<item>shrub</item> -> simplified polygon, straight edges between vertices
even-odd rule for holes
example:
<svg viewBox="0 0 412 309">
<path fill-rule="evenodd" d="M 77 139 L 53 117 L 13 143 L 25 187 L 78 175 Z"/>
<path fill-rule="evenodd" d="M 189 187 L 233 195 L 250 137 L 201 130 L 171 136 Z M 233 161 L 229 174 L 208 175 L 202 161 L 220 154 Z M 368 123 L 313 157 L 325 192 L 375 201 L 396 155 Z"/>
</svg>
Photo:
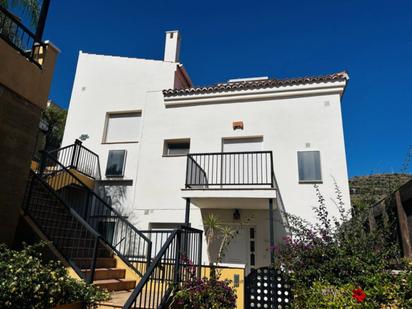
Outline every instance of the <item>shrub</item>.
<svg viewBox="0 0 412 309">
<path fill-rule="evenodd" d="M 188 274 L 187 280 L 184 281 L 180 290 L 176 292 L 174 299 L 174 303 L 188 309 L 232 309 L 236 308 L 236 295 L 234 289 L 230 287 L 230 280 L 219 280 L 219 277 L 203 278 L 198 278 L 196 275 L 196 269 L 192 263 L 187 258 L 183 258 L 183 264 L 187 271 L 183 272 Z"/>
<path fill-rule="evenodd" d="M 41 309 L 50 308 L 57 305 L 79 302 L 84 302 L 88 308 L 96 307 L 96 303 L 109 297 L 108 293 L 82 281 L 71 278 L 68 276 L 66 268 L 58 261 L 51 261 L 43 263 L 39 249 L 45 245 L 41 243 L 33 246 L 26 246 L 20 251 L 10 250 L 5 244 L 0 244 L 0 308 L 37 308 Z"/>
<path fill-rule="evenodd" d="M 412 275 L 409 267 L 398 258 L 400 254 L 397 242 L 392 239 L 393 229 L 396 228 L 393 222 L 387 221 L 383 227 L 368 231 L 365 225 L 368 217 L 368 210 L 359 208 L 350 216 L 345 212 L 338 187 L 336 187 L 338 198 L 338 207 L 340 214 L 340 218 L 329 218 L 324 198 L 315 184 L 315 189 L 318 199 L 318 205 L 314 210 L 318 220 L 316 224 L 311 224 L 296 216 L 288 215 L 293 237 L 284 237 L 284 243 L 274 249 L 277 257 L 275 266 L 283 268 L 288 275 L 292 285 L 294 297 L 293 304 L 294 308 L 349 308 L 353 307 L 372 308 L 378 308 L 383 305 L 395 305 L 401 307 L 410 307 L 412 303 Z M 391 270 L 400 268 L 404 270 L 398 275 L 391 274 Z M 361 291 L 365 293 L 361 298 L 356 293 Z"/>
</svg>

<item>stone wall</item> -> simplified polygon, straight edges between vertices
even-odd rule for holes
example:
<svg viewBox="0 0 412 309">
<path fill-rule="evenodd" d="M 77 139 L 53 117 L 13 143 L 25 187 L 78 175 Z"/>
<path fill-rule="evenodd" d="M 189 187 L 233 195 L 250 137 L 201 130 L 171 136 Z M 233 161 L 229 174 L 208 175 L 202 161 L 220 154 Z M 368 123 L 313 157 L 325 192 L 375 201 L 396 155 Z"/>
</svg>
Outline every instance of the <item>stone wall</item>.
<svg viewBox="0 0 412 309">
<path fill-rule="evenodd" d="M 38 130 L 38 126 L 41 114 L 41 109 L 0 84 L 0 242 L 11 244 L 14 238 L 19 216 L 20 208 L 22 204 L 33 151 Z"/>
</svg>

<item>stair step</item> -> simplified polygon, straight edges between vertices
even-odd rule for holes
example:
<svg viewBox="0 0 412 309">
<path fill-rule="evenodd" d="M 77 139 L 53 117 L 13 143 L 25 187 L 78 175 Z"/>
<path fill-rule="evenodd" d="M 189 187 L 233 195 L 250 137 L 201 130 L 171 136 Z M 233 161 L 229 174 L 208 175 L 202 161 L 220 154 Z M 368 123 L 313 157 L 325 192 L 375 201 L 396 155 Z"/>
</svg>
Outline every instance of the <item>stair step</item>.
<svg viewBox="0 0 412 309">
<path fill-rule="evenodd" d="M 125 277 L 126 270 L 125 269 L 117 268 L 96 268 L 94 276 L 94 280 L 118 279 L 124 279 Z M 91 270 L 89 269 L 82 269 L 82 272 L 87 276 L 90 274 Z"/>
<path fill-rule="evenodd" d="M 97 309 L 108 309 L 123 308 L 124 305 L 130 296 L 132 292 L 133 291 L 115 291 L 111 293 L 111 299 L 99 303 Z"/>
<path fill-rule="evenodd" d="M 97 258 L 96 263 L 96 268 L 115 268 L 116 266 L 116 260 L 113 258 L 106 257 L 104 258 Z M 92 258 L 74 258 L 73 260 L 79 268 L 89 268 L 92 262 Z"/>
<path fill-rule="evenodd" d="M 96 280 L 92 283 L 101 288 L 107 289 L 109 291 L 119 291 L 130 290 L 134 289 L 136 285 L 136 281 L 135 280 L 123 279 L 106 279 L 104 280 Z"/>
</svg>

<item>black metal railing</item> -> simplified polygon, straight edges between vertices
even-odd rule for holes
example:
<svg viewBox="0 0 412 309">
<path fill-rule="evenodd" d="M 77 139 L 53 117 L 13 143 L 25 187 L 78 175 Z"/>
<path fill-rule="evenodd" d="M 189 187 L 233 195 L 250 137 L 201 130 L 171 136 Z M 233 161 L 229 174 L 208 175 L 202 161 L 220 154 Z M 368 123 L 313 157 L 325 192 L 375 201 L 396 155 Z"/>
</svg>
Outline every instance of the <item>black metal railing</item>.
<svg viewBox="0 0 412 309">
<path fill-rule="evenodd" d="M 83 146 L 81 140 L 75 140 L 75 143 L 61 148 L 50 151 L 47 153 L 48 155 L 41 159 L 42 166 L 40 168 L 47 173 L 51 173 L 60 171 L 62 166 L 69 169 L 74 169 L 83 174 L 94 179 L 100 179 L 101 177 L 99 161 L 99 156 L 95 153 L 89 149 Z M 60 164 L 54 164 L 57 160 Z"/>
<path fill-rule="evenodd" d="M 30 175 L 23 207 L 25 213 L 37 226 L 69 263 L 79 276 L 83 278 L 89 283 L 93 282 L 96 267 L 101 259 L 109 258 L 111 254 L 102 240 L 101 236 L 58 195 L 40 176 L 30 170 Z"/>
<path fill-rule="evenodd" d="M 32 32 L 14 15 L 2 6 L 0 4 L 0 37 L 6 41 L 10 45 L 17 50 L 24 56 L 32 62 L 41 67 L 41 59 L 45 56 L 44 54 L 46 49 L 45 44 L 40 41 L 33 32 Z"/>
<path fill-rule="evenodd" d="M 170 295 L 174 289 L 179 287 L 179 283 L 186 279 L 189 275 L 190 270 L 188 266 L 197 268 L 197 275 L 200 276 L 200 272 L 202 244 L 202 231 L 183 226 L 173 231 L 169 236 L 145 274 L 130 296 L 123 308 L 125 309 L 134 308 L 165 308 Z M 193 265 L 188 265 L 189 261 L 194 261 Z"/>
<path fill-rule="evenodd" d="M 174 231 L 173 229 L 166 229 L 160 230 L 152 229 L 150 230 L 140 230 L 147 238 L 151 240 L 152 244 L 151 259 L 153 260 L 166 242 L 168 238 Z"/>
<path fill-rule="evenodd" d="M 214 153 L 199 153 L 187 155 L 186 178 L 185 187 L 193 189 L 211 189 L 234 188 L 238 187 L 245 188 L 263 187 L 274 188 L 274 182 L 273 157 L 272 151 L 254 151 L 252 152 L 236 152 Z"/>
<path fill-rule="evenodd" d="M 100 233 L 105 243 L 131 267 L 140 275 L 144 274 L 146 266 L 150 263 L 151 257 L 151 241 L 122 215 L 121 213 L 112 207 L 101 197 L 92 190 L 78 177 L 70 164 L 69 167 L 64 166 L 61 162 L 56 159 L 54 154 L 43 152 L 41 166 L 38 172 L 51 188 L 53 188 L 62 200 L 74 210 L 95 230 Z M 69 162 L 73 156 L 66 156 L 66 154 L 74 154 L 76 159 L 80 157 L 83 149 L 79 147 L 80 151 L 76 151 L 76 147 L 66 147 L 58 152 L 63 156 L 63 162 Z M 137 267 L 136 264 L 145 261 L 145 265 Z M 67 149 L 72 149 L 72 152 L 68 152 Z M 83 165 L 75 165 L 78 167 Z"/>
</svg>

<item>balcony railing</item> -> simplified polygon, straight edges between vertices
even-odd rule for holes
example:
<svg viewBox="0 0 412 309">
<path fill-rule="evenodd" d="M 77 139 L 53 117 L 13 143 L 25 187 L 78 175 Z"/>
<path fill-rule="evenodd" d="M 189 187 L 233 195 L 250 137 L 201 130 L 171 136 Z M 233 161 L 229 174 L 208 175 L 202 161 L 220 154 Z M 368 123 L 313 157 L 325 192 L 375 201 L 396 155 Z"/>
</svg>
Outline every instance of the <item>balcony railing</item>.
<svg viewBox="0 0 412 309">
<path fill-rule="evenodd" d="M 209 189 L 262 188 L 274 188 L 273 156 L 271 151 L 255 151 L 251 152 L 236 152 L 214 153 L 200 153 L 187 155 L 186 177 L 185 187 L 188 189 Z"/>
<path fill-rule="evenodd" d="M 94 179 L 99 180 L 101 179 L 100 169 L 99 156 L 89 149 L 83 146 L 81 140 L 75 140 L 74 144 L 53 150 L 47 153 L 43 153 L 43 158 L 41 161 L 41 167 L 45 173 L 56 173 L 61 171 L 63 167 L 69 169 L 74 169 L 80 173 Z M 59 161 L 59 164 L 55 163 Z"/>
<path fill-rule="evenodd" d="M 45 52 L 44 44 L 40 40 L 36 39 L 36 35 L 27 28 L 16 16 L 11 13 L 6 9 L 0 5 L 0 37 L 6 41 L 10 45 L 17 50 L 24 56 L 32 62 L 41 67 L 41 61 L 44 56 L 40 54 Z"/>
</svg>

